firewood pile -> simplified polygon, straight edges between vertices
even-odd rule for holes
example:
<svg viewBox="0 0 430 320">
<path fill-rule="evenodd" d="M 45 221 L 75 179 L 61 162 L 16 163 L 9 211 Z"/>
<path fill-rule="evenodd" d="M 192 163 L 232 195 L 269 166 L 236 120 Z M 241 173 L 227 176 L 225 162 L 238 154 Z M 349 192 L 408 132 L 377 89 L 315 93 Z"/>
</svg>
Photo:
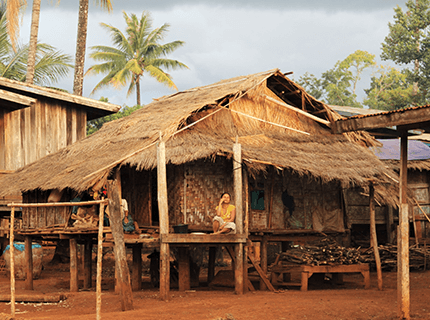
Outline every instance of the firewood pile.
<svg viewBox="0 0 430 320">
<path fill-rule="evenodd" d="M 378 246 L 381 263 L 381 269 L 385 271 L 393 270 L 397 268 L 397 245 L 386 244 L 388 245 L 380 245 Z M 409 248 L 409 264 L 411 270 L 415 270 L 422 269 L 424 265 L 430 256 L 430 251 L 421 247 L 414 245 Z M 373 247 L 361 251 L 361 261 L 365 263 L 369 263 L 372 269 L 376 266 Z M 425 259 L 425 255 L 427 256 L 427 260 Z"/>
<path fill-rule="evenodd" d="M 292 247 L 285 252 L 282 252 L 277 259 L 277 263 L 282 262 L 282 264 L 287 264 L 291 263 L 296 264 L 304 264 L 313 266 L 338 264 L 343 265 L 355 264 L 361 262 L 360 257 L 360 250 L 356 248 L 346 248 L 338 245 L 336 241 L 329 238 L 325 238 L 323 239 L 304 246 L 298 245 Z"/>
<path fill-rule="evenodd" d="M 79 207 L 76 214 L 72 214 L 71 217 L 74 220 L 73 225 L 76 228 L 93 228 L 98 226 L 99 217 L 97 213 L 97 209 L 96 206 L 92 206 L 89 208 L 83 207 Z"/>
</svg>

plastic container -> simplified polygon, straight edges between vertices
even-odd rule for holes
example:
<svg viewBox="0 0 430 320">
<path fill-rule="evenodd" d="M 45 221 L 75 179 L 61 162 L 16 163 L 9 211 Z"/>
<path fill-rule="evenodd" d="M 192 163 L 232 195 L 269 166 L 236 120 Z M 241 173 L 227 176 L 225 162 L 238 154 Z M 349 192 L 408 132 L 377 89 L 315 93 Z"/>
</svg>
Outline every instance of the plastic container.
<svg viewBox="0 0 430 320">
<path fill-rule="evenodd" d="M 173 226 L 174 233 L 182 234 L 187 233 L 188 233 L 188 224 L 181 224 Z"/>
</svg>

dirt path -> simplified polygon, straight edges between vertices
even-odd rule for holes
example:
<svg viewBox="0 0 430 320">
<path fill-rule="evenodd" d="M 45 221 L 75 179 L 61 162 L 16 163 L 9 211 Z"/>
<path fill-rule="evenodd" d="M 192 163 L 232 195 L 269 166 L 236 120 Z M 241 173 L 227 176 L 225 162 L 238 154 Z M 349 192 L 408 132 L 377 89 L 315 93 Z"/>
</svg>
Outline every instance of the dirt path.
<svg viewBox="0 0 430 320">
<path fill-rule="evenodd" d="M 133 293 L 135 310 L 121 313 L 119 296 L 114 293 L 112 280 L 103 282 L 102 306 L 102 319 L 206 319 L 210 320 L 219 319 L 239 320 L 258 319 L 312 319 L 316 320 L 329 319 L 397 319 L 396 272 L 384 273 L 384 291 L 377 291 L 376 273 L 371 273 L 371 289 L 364 290 L 361 275 L 348 275 L 344 276 L 345 284 L 339 286 L 328 282 L 309 284 L 309 291 L 303 292 L 297 289 L 283 290 L 279 293 L 260 291 L 251 292 L 241 296 L 235 295 L 232 288 L 210 288 L 206 287 L 194 288 L 188 292 L 171 291 L 171 298 L 167 303 L 158 299 L 158 290 L 150 288 L 149 281 L 144 283 L 146 289 Z M 34 294 L 64 293 L 68 298 L 58 303 L 17 303 L 16 308 L 17 319 L 96 319 L 96 296 L 94 290 L 69 293 L 69 283 L 68 264 L 51 266 L 48 270 L 44 270 L 40 279 L 34 281 Z M 430 293 L 430 271 L 411 273 L 411 319 L 430 319 L 430 307 L 428 300 Z M 9 280 L 3 273 L 0 277 L 0 292 L 6 295 L 9 291 Z M 24 281 L 16 281 L 17 294 L 32 293 L 24 290 Z M 0 302 L 0 313 L 10 314 L 10 303 Z"/>
</svg>

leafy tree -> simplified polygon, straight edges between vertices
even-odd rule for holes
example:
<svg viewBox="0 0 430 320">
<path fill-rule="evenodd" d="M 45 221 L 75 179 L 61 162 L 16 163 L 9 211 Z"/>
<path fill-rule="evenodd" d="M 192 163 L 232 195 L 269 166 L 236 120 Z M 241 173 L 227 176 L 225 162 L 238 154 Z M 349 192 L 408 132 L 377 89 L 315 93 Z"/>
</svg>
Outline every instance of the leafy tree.
<svg viewBox="0 0 430 320">
<path fill-rule="evenodd" d="M 48 44 L 40 43 L 37 46 L 37 52 L 35 62 L 35 69 L 34 82 L 39 85 L 49 85 L 56 82 L 62 77 L 66 76 L 70 68 L 74 67 L 71 64 L 72 59 L 69 55 L 63 54 Z M 0 76 L 19 81 L 26 81 L 26 72 L 28 57 L 28 45 L 18 45 L 13 49 L 8 36 L 6 24 L 6 15 L 0 13 Z"/>
<path fill-rule="evenodd" d="M 309 94 L 315 98 L 323 101 L 324 89 L 322 85 L 322 80 L 317 78 L 316 76 L 307 72 L 306 72 L 298 79 L 297 83 L 301 85 L 306 91 Z"/>
<path fill-rule="evenodd" d="M 428 94 L 428 88 L 430 84 L 430 6 L 430 0 L 408 0 L 406 3 L 407 11 L 405 12 L 398 6 L 395 8 L 394 23 L 389 23 L 389 33 L 382 44 L 382 51 L 381 58 L 384 60 L 392 60 L 397 64 L 405 67 L 405 72 L 409 82 L 414 83 L 413 100 L 414 104 L 424 104 L 429 99 Z"/>
<path fill-rule="evenodd" d="M 103 125 L 105 123 L 124 117 L 129 115 L 133 112 L 143 107 L 139 105 L 136 105 L 132 107 L 125 106 L 118 112 L 117 113 L 93 120 L 87 121 L 87 136 L 92 134 L 100 129 Z M 104 102 L 108 102 L 108 98 L 101 97 L 99 100 Z"/>
<path fill-rule="evenodd" d="M 369 89 L 365 90 L 367 96 L 362 103 L 374 109 L 391 110 L 401 109 L 408 106 L 412 103 L 411 99 L 413 90 L 413 85 L 408 82 L 406 73 L 389 66 L 380 66 L 379 68 L 371 79 L 371 85 Z"/>
<path fill-rule="evenodd" d="M 122 13 L 127 24 L 126 34 L 123 34 L 119 29 L 101 22 L 101 26 L 107 30 L 110 34 L 115 47 L 103 46 L 93 46 L 90 57 L 96 61 L 101 61 L 102 63 L 91 66 L 87 72 L 88 74 L 106 74 L 106 76 L 97 84 L 92 93 L 105 86 L 112 85 L 117 88 L 121 88 L 129 82 L 127 96 L 136 90 L 137 105 L 140 105 L 140 79 L 146 73 L 155 78 L 157 81 L 177 90 L 176 86 L 172 80 L 171 76 L 161 68 L 167 69 L 188 68 L 185 64 L 176 60 L 163 58 L 184 44 L 184 41 L 175 41 L 164 44 L 159 44 L 166 34 L 170 24 L 165 24 L 158 28 L 152 30 L 152 20 L 149 12 L 143 12 L 140 19 L 133 13 L 130 17 L 124 12 Z"/>
</svg>

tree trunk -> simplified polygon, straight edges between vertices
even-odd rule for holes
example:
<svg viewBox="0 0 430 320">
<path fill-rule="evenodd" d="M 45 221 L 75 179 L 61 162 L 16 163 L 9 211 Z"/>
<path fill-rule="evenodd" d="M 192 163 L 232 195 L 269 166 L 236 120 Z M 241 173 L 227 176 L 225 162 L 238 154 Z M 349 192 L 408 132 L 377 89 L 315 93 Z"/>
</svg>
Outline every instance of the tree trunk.
<svg viewBox="0 0 430 320">
<path fill-rule="evenodd" d="M 82 96 L 83 90 L 83 78 L 85 58 L 86 44 L 87 34 L 88 14 L 89 0 L 79 0 L 79 15 L 77 37 L 76 51 L 75 62 L 75 68 L 74 79 L 73 92 L 74 94 Z"/>
<path fill-rule="evenodd" d="M 33 0 L 31 29 L 30 38 L 27 66 L 26 83 L 33 84 L 34 75 L 35 69 L 35 65 L 37 46 L 38 32 L 39 24 L 40 8 L 41 0 Z"/>
<path fill-rule="evenodd" d="M 140 88 L 140 79 L 138 76 L 136 79 L 136 91 L 137 101 L 137 105 L 141 105 Z"/>
</svg>

